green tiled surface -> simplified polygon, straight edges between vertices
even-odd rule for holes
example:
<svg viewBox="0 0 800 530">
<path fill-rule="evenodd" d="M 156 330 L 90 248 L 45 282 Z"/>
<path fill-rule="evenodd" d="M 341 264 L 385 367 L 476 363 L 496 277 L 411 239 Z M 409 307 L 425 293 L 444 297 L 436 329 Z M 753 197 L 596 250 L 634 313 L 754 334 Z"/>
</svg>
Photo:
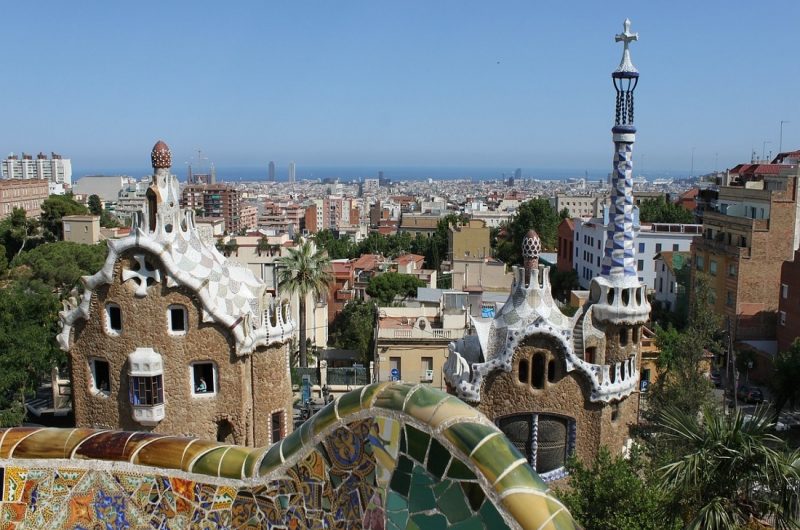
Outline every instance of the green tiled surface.
<svg viewBox="0 0 800 530">
<path fill-rule="evenodd" d="M 431 387 L 380 383 L 350 393 L 319 412 L 294 433 L 270 448 L 252 449 L 143 433 L 99 432 L 86 429 L 15 429 L 0 432 L 0 456 L 10 456 L 10 464 L 3 466 L 1 513 L 19 528 L 182 526 L 188 520 L 202 527 L 360 528 L 398 530 L 509 528 L 513 519 L 520 528 L 577 528 L 562 505 L 547 495 L 546 487 L 525 463 L 507 471 L 521 455 L 475 409 Z M 30 467 L 33 459 L 66 459 L 73 450 L 78 458 L 99 460 L 92 467 L 71 469 L 63 460 L 53 460 L 53 466 Z M 162 471 L 124 472 L 101 461 L 127 461 L 154 467 Z M 114 512 L 76 510 L 85 502 L 122 502 Z M 233 485 L 216 485 L 210 477 L 234 478 Z M 183 468 L 192 473 L 177 478 L 173 470 Z M 248 482 L 236 480 L 243 476 L 256 479 Z M 482 485 L 487 483 L 495 485 L 487 492 Z M 24 493 L 36 490 L 36 497 Z M 509 494 L 498 502 L 503 491 Z"/>
</svg>

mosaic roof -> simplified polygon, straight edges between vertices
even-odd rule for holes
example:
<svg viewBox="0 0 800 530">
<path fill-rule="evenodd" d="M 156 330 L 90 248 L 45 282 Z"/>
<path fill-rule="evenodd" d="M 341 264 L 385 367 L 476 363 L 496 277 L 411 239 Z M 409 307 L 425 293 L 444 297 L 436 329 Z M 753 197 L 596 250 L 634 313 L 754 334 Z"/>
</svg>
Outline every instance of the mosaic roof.
<svg viewBox="0 0 800 530">
<path fill-rule="evenodd" d="M 344 528 L 428 530 L 443 528 L 466 530 L 514 528 L 559 530 L 577 528 L 574 520 L 503 434 L 486 417 L 456 398 L 425 385 L 377 383 L 346 394 L 304 423 L 301 428 L 270 448 L 253 449 L 193 439 L 144 433 L 104 431 L 88 429 L 17 428 L 0 431 L 0 526 L 18 528 L 273 528 Z"/>
<path fill-rule="evenodd" d="M 85 288 L 79 300 L 75 298 L 65 304 L 65 309 L 61 314 L 62 330 L 57 339 L 63 350 L 69 350 L 71 328 L 79 320 L 88 318 L 92 293 L 97 287 L 113 282 L 115 262 L 125 253 L 132 253 L 138 264 L 137 268 L 122 270 L 122 280 L 136 283 L 136 296 L 148 296 L 148 278 L 161 282 L 160 271 L 147 269 L 147 255 L 157 258 L 166 273 L 167 287 L 184 286 L 195 292 L 203 305 L 203 321 L 220 323 L 233 332 L 239 354 L 250 353 L 257 346 L 289 339 L 295 327 L 287 312 L 268 304 L 264 301 L 266 285 L 247 268 L 230 262 L 213 246 L 202 241 L 195 227 L 193 212 L 180 210 L 179 180 L 161 165 L 169 161 L 169 149 L 160 140 L 153 149 L 154 179 L 147 193 L 153 197 L 157 210 L 151 214 L 149 204 L 134 216 L 132 229 L 127 237 L 108 241 L 109 253 L 103 268 L 94 275 L 81 278 Z"/>
</svg>

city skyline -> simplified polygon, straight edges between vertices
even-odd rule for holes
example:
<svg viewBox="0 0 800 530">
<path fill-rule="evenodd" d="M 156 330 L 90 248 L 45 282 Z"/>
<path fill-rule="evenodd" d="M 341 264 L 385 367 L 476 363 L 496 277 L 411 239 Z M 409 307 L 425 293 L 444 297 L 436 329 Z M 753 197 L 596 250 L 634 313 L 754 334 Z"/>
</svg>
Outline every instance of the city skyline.
<svg viewBox="0 0 800 530">
<path fill-rule="evenodd" d="M 498 7 L 471 3 L 379 5 L 353 1 L 347 5 L 302 7 L 248 3 L 221 10 L 212 5 L 146 3 L 120 10 L 97 3 L 81 11 L 58 3 L 8 8 L 8 19 L 34 17 L 42 23 L 34 34 L 23 25 L 11 25 L 0 39 L 20 68 L 46 61 L 52 77 L 60 80 L 58 92 L 35 76 L 20 76 L 7 86 L 7 116 L 14 125 L 0 132 L 0 148 L 8 152 L 60 151 L 75 161 L 76 168 L 145 167 L 135 147 L 157 135 L 171 139 L 178 168 L 199 146 L 218 166 L 264 167 L 273 159 L 281 169 L 292 159 L 300 166 L 473 167 L 604 168 L 607 160 L 608 101 L 605 76 L 619 60 L 619 51 L 607 31 L 628 16 L 645 36 L 635 52 L 649 75 L 640 88 L 642 135 L 638 142 L 634 173 L 656 170 L 702 173 L 749 160 L 751 153 L 778 152 L 782 119 L 784 149 L 800 145 L 800 118 L 794 116 L 792 93 L 798 74 L 783 67 L 782 49 L 791 49 L 791 21 L 800 9 L 789 1 L 752 5 L 725 5 L 725 9 L 687 3 L 664 6 L 625 6 L 625 10 L 586 3 L 579 6 L 533 6 L 517 1 Z M 770 39 L 736 39 L 737 26 L 761 18 L 770 21 Z M 780 72 L 781 82 L 763 83 L 763 73 Z M 185 39 L 187 32 L 209 37 Z"/>
</svg>

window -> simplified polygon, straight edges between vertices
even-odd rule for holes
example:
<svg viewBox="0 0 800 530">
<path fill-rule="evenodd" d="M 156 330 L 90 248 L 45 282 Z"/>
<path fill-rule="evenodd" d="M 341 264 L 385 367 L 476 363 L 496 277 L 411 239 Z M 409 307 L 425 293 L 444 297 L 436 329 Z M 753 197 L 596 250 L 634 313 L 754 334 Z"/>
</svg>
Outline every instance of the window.
<svg viewBox="0 0 800 530">
<path fill-rule="evenodd" d="M 781 311 L 779 312 L 780 318 L 780 324 L 781 326 L 785 326 L 786 324 L 786 313 L 785 311 Z"/>
<path fill-rule="evenodd" d="M 105 395 L 110 395 L 110 366 L 108 362 L 100 359 L 92 359 L 90 362 L 90 366 L 92 378 L 92 389 L 97 393 L 101 393 Z"/>
<path fill-rule="evenodd" d="M 638 246 L 639 251 L 640 253 L 644 253 L 645 251 L 645 243 L 640 242 Z"/>
<path fill-rule="evenodd" d="M 660 253 L 662 249 L 662 244 L 660 243 L 656 243 L 655 246 L 655 251 L 656 253 Z"/>
<path fill-rule="evenodd" d="M 728 275 L 732 277 L 736 276 L 737 274 L 737 268 L 736 264 L 731 263 L 728 267 Z"/>
<path fill-rule="evenodd" d="M 197 362 L 191 364 L 191 372 L 192 394 L 197 395 L 212 395 L 216 393 L 217 389 L 217 376 L 214 364 L 210 362 Z"/>
<path fill-rule="evenodd" d="M 433 379 L 433 357 L 421 357 L 421 371 L 420 378 L 422 381 L 431 382 Z"/>
<path fill-rule="evenodd" d="M 555 382 L 557 374 L 557 368 L 555 359 L 550 359 L 548 363 L 548 374 L 547 376 L 548 382 L 552 383 Z"/>
<path fill-rule="evenodd" d="M 109 303 L 106 306 L 106 331 L 112 335 L 118 335 L 122 329 L 122 320 L 120 307 L 117 304 Z"/>
<path fill-rule="evenodd" d="M 620 346 L 626 346 L 628 342 L 628 333 L 627 329 L 624 327 L 619 330 L 619 342 Z"/>
<path fill-rule="evenodd" d="M 696 269 L 700 271 L 703 271 L 705 267 L 704 261 L 704 257 L 701 255 L 697 255 L 695 261 L 696 265 Z"/>
<path fill-rule="evenodd" d="M 163 390 L 163 375 L 157 375 L 153 376 L 130 376 L 130 402 L 134 405 L 149 406 L 158 405 L 164 403 Z"/>
<path fill-rule="evenodd" d="M 733 306 L 734 304 L 734 295 L 732 291 L 728 290 L 726 292 L 726 305 L 729 306 Z"/>
<path fill-rule="evenodd" d="M 716 276 L 717 270 L 717 262 L 714 260 L 710 260 L 709 265 L 709 274 L 713 276 Z"/>
<path fill-rule="evenodd" d="M 270 422 L 271 442 L 275 443 L 281 440 L 285 431 L 285 419 L 284 411 L 278 411 L 272 413 L 270 418 Z"/>
<path fill-rule="evenodd" d="M 534 355 L 533 360 L 531 383 L 533 387 L 540 389 L 544 388 L 545 370 L 545 366 L 546 362 L 544 354 L 538 353 Z"/>
<path fill-rule="evenodd" d="M 789 288 L 788 284 L 781 283 L 781 297 L 784 299 L 788 298 L 788 288 Z"/>
<path fill-rule="evenodd" d="M 612 422 L 616 422 L 618 420 L 619 416 L 619 403 L 613 403 L 611 406 L 611 420 Z"/>
<path fill-rule="evenodd" d="M 170 305 L 167 313 L 168 327 L 168 332 L 172 335 L 183 335 L 186 333 L 188 326 L 188 315 L 185 307 L 181 305 Z"/>
<path fill-rule="evenodd" d="M 529 364 L 527 359 L 520 359 L 518 367 L 518 378 L 521 383 L 528 383 L 529 379 Z"/>
<path fill-rule="evenodd" d="M 546 480 L 553 480 L 564 476 L 564 466 L 568 457 L 575 451 L 575 422 L 569 418 L 551 415 L 539 414 L 520 414 L 503 418 L 498 421 L 499 428 L 519 451 L 525 456 L 531 466 Z"/>
<path fill-rule="evenodd" d="M 644 269 L 644 260 L 637 260 L 637 271 L 643 271 Z"/>
<path fill-rule="evenodd" d="M 660 277 L 659 280 L 659 284 L 658 291 L 661 293 L 663 293 L 663 277 Z"/>
<path fill-rule="evenodd" d="M 679 244 L 673 244 L 672 249 L 674 251 L 679 251 Z"/>
</svg>

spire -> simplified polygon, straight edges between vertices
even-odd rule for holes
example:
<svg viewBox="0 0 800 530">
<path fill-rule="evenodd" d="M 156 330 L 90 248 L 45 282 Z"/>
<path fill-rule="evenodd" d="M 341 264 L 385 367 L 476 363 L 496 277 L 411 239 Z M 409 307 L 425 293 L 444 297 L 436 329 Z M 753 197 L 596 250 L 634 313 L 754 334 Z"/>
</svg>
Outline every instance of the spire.
<svg viewBox="0 0 800 530">
<path fill-rule="evenodd" d="M 615 124 L 612 130 L 615 152 L 613 163 L 610 215 L 601 275 L 615 284 L 633 285 L 638 283 L 636 264 L 635 236 L 633 222 L 632 163 L 632 151 L 636 130 L 633 124 L 633 92 L 638 82 L 639 74 L 633 65 L 630 58 L 629 43 L 638 40 L 638 34 L 630 32 L 630 20 L 626 19 L 624 25 L 624 32 L 615 36 L 616 42 L 624 42 L 623 56 L 620 65 L 611 75 L 616 91 L 616 109 Z"/>
<path fill-rule="evenodd" d="M 529 283 L 532 271 L 538 269 L 539 256 L 541 252 L 541 241 L 536 231 L 531 228 L 526 234 L 522 242 L 522 255 L 524 260 L 525 280 L 526 285 Z"/>
</svg>

